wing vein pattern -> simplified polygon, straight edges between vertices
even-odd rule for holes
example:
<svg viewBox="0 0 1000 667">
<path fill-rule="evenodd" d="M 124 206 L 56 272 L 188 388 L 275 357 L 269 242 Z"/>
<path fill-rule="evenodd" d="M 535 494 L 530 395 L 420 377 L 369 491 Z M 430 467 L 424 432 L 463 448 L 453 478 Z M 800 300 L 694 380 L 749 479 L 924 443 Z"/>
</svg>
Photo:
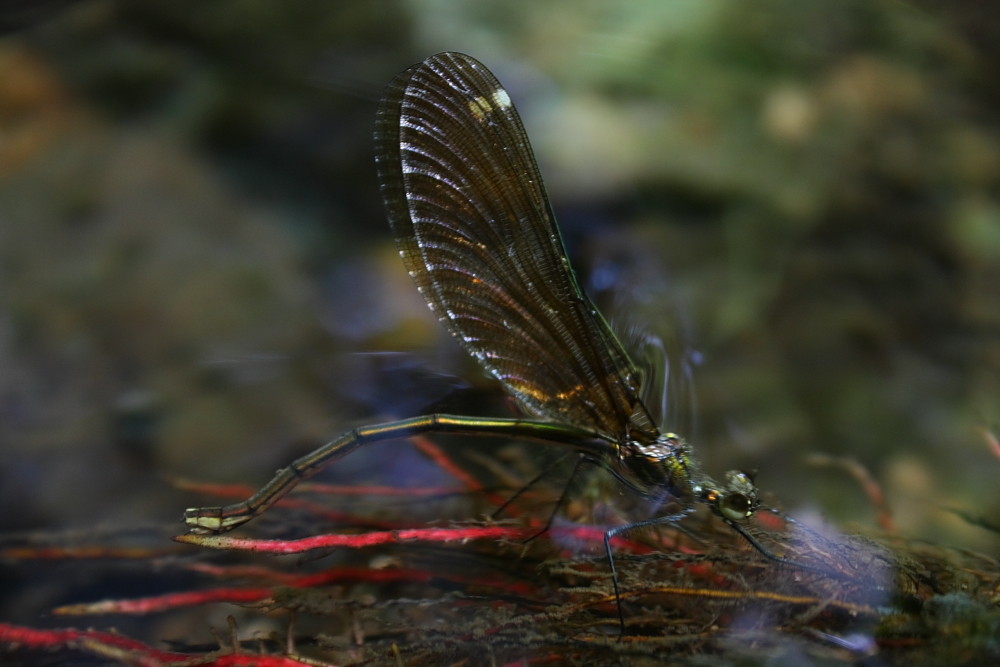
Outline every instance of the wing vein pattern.
<svg viewBox="0 0 1000 667">
<path fill-rule="evenodd" d="M 509 97 L 492 74 L 473 57 L 443 52 L 400 74 L 389 86 L 378 113 L 376 131 L 379 182 L 400 254 L 425 299 L 453 336 L 536 417 L 581 426 L 618 444 L 626 438 L 649 442 L 659 434 L 640 398 L 639 374 L 600 313 L 580 289 L 569 264 L 526 133 Z"/>
</svg>

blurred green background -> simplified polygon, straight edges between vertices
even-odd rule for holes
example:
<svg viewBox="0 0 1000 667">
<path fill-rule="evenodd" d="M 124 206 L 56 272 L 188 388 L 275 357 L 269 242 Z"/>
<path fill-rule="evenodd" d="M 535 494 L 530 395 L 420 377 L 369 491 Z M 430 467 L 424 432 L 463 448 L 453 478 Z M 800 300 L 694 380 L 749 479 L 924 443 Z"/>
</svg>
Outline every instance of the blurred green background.
<svg viewBox="0 0 1000 667">
<path fill-rule="evenodd" d="M 4 4 L 0 60 L 0 500 L 3 531 L 171 522 L 199 499 L 170 488 L 168 476 L 260 484 L 279 466 L 355 423 L 417 412 L 432 399 L 402 356 L 367 353 L 404 351 L 434 370 L 480 382 L 481 374 L 431 318 L 396 257 L 375 185 L 371 131 L 380 90 L 397 72 L 437 51 L 459 49 L 481 59 L 505 82 L 525 121 L 581 280 L 624 328 L 643 327 L 666 338 L 674 355 L 668 429 L 686 430 L 709 471 L 758 467 L 760 486 L 791 512 L 873 529 L 876 513 L 856 481 L 840 469 L 811 464 L 810 453 L 856 458 L 883 484 L 901 534 L 996 553 L 997 536 L 946 511 L 955 507 L 1000 524 L 1000 456 L 989 448 L 989 433 L 1000 433 L 1000 87 L 1000 13 L 990 3 L 690 0 L 619 2 L 320 2 L 95 0 Z"/>
</svg>

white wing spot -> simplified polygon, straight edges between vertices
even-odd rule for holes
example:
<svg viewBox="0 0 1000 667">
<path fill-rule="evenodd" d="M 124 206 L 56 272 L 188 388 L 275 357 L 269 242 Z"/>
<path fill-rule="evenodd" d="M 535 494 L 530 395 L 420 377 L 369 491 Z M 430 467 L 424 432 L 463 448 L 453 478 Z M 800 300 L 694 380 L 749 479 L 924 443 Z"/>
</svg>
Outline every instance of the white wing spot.
<svg viewBox="0 0 1000 667">
<path fill-rule="evenodd" d="M 493 100 L 497 107 L 501 109 L 506 109 L 512 106 L 512 102 L 507 92 L 502 88 L 498 88 L 493 94 Z"/>
</svg>

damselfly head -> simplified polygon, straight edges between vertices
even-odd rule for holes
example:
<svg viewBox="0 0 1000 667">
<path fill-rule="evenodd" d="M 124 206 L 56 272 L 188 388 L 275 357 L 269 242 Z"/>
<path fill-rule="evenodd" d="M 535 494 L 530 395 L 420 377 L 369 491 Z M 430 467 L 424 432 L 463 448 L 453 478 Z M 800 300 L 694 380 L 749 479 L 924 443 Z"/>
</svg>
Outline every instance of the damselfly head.
<svg viewBox="0 0 1000 667">
<path fill-rule="evenodd" d="M 701 491 L 701 498 L 711 509 L 715 514 L 728 521 L 740 521 L 751 517 L 757 510 L 760 504 L 757 489 L 750 475 L 740 471 L 730 471 L 726 473 L 725 482 L 722 488 L 710 488 L 716 485 L 705 485 Z"/>
</svg>

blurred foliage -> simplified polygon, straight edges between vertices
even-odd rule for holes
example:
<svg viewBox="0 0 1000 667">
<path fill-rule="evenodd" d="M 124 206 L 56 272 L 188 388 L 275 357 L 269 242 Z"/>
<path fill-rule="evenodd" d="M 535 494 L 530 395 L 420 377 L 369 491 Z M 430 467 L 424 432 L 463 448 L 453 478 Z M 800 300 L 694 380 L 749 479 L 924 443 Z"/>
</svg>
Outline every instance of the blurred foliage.
<svg viewBox="0 0 1000 667">
<path fill-rule="evenodd" d="M 814 0 L 672 0 L 484 3 L 443 0 L 324 2 L 82 0 L 2 5 L 0 46 L 0 494 L 6 530 L 176 518 L 189 501 L 159 477 L 177 473 L 219 480 L 263 481 L 270 471 L 351 424 L 414 410 L 412 397 L 393 397 L 392 386 L 409 386 L 411 363 L 357 352 L 416 351 L 429 367 L 477 382 L 480 375 L 430 319 L 393 252 L 374 182 L 370 133 L 379 90 L 396 72 L 438 50 L 465 50 L 493 68 L 522 111 L 582 280 L 619 321 L 659 334 L 682 361 L 674 366 L 670 415 L 692 428 L 694 445 L 711 470 L 760 467 L 759 483 L 800 516 L 814 511 L 869 527 L 876 513 L 854 482 L 833 468 L 810 468 L 803 455 L 815 451 L 860 459 L 883 484 L 903 534 L 995 551 L 997 535 L 958 516 L 992 517 L 1000 508 L 990 436 L 1000 430 L 1000 102 L 994 74 L 1000 64 L 1000 18 L 991 3 Z M 13 595 L 3 610 L 45 606 Z M 429 404 L 450 391 L 447 380 L 422 399 Z"/>
</svg>

